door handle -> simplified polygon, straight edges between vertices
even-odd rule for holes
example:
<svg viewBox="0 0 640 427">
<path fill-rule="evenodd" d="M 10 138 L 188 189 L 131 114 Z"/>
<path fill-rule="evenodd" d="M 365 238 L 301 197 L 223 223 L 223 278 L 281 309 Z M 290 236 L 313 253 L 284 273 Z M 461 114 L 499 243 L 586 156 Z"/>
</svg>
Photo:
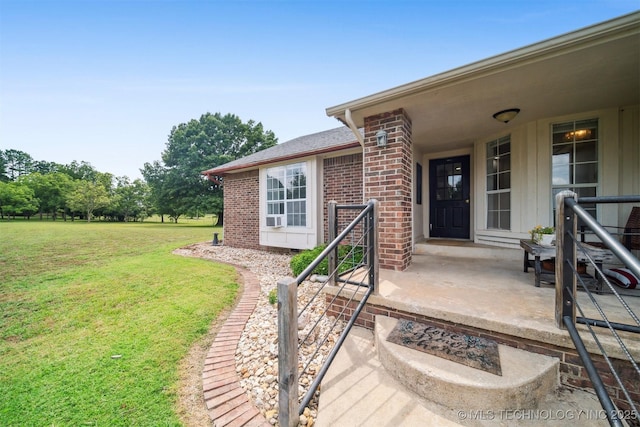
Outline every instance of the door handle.
<svg viewBox="0 0 640 427">
<path fill-rule="evenodd" d="M 466 198 L 465 203 L 469 204 L 471 202 L 469 201 L 471 200 L 467 199 Z"/>
</svg>

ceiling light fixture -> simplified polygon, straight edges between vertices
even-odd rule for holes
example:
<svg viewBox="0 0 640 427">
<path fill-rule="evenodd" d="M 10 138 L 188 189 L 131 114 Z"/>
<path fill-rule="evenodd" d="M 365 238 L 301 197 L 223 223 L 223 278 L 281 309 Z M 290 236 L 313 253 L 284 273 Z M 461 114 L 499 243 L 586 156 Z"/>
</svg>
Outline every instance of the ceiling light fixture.
<svg viewBox="0 0 640 427">
<path fill-rule="evenodd" d="M 517 116 L 521 109 L 517 108 L 510 108 L 512 109 L 508 109 L 500 111 L 494 114 L 493 113 L 493 118 L 504 123 L 507 123 L 512 120 Z"/>
</svg>

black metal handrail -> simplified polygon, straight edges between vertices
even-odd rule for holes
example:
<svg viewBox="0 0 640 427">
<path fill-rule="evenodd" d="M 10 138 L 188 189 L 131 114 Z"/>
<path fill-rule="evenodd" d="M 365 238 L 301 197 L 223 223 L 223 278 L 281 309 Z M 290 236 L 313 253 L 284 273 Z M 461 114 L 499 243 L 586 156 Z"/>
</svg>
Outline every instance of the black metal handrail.
<svg viewBox="0 0 640 427">
<path fill-rule="evenodd" d="M 622 427 L 624 426 L 618 415 L 617 408 L 613 403 L 607 392 L 603 382 L 583 342 L 575 325 L 570 316 L 564 316 L 563 321 L 566 327 L 582 361 L 589 377 L 592 383 L 597 396 L 606 414 L 611 426 Z"/>
<path fill-rule="evenodd" d="M 307 279 L 319 265 L 332 251 L 336 250 L 341 243 L 360 223 L 373 209 L 373 203 L 364 206 L 360 213 L 338 236 L 327 245 L 327 246 L 309 266 L 301 273 L 296 278 L 296 284 L 299 285 Z"/>
<path fill-rule="evenodd" d="M 360 211 L 355 217 L 323 250 L 317 258 L 294 279 L 278 282 L 279 362 L 279 415 L 280 425 L 287 426 L 297 425 L 298 417 L 310 403 L 317 391 L 324 377 L 369 297 L 375 291 L 377 280 L 377 202 L 373 200 L 365 205 L 340 206 L 340 209 L 348 209 Z M 349 319 L 317 372 L 308 390 L 298 403 L 298 380 L 310 367 L 311 361 L 315 361 L 321 347 L 327 344 L 329 337 L 342 319 Z M 329 274 L 304 306 L 298 311 L 297 287 L 303 284 L 325 259 L 329 260 Z M 326 286 L 340 283 L 331 300 L 326 302 L 326 306 L 322 312 L 313 314 L 315 318 L 305 337 L 299 339 L 298 320 L 308 312 L 315 300 L 325 296 Z M 316 346 L 306 364 L 299 370 L 298 354 L 303 345 L 311 345 L 315 342 Z M 332 321 L 328 320 L 329 309 L 339 296 L 347 300 L 342 311 Z M 337 224 L 337 205 L 330 202 L 329 210 L 330 224 Z M 323 321 L 332 323 L 326 333 L 317 340 L 316 333 Z M 355 300 L 360 300 L 350 319 L 344 311 Z M 341 246 L 349 249 L 342 259 L 337 259 L 338 250 Z M 362 252 L 362 261 L 354 262 L 357 252 Z M 348 262 L 349 268 L 342 267 Z M 354 231 L 359 230 L 355 238 Z"/>
<path fill-rule="evenodd" d="M 557 224 L 557 256 L 558 260 L 556 272 L 556 317 L 558 325 L 567 329 L 590 379 L 611 426 L 622 426 L 625 412 L 619 410 L 607 390 L 576 325 L 577 323 L 584 324 L 606 363 L 611 375 L 614 379 L 622 392 L 623 397 L 618 397 L 619 402 L 628 405 L 631 418 L 638 419 L 640 412 L 625 384 L 630 378 L 623 379 L 616 369 L 601 340 L 593 327 L 604 328 L 613 336 L 629 365 L 640 380 L 640 368 L 618 331 L 633 333 L 640 333 L 640 319 L 610 282 L 600 266 L 596 264 L 576 235 L 578 218 L 584 227 L 597 236 L 604 245 L 619 259 L 621 263 L 640 278 L 640 262 L 580 205 L 588 203 L 640 203 L 640 196 L 600 197 L 583 198 L 578 201 L 575 194 L 567 191 L 559 194 L 556 199 L 558 209 Z M 607 286 L 607 291 L 613 294 L 624 310 L 635 324 L 626 324 L 609 321 L 610 313 L 606 313 L 583 279 L 575 269 L 576 250 L 582 250 L 594 270 L 594 279 Z M 578 283 L 602 319 L 587 318 L 578 300 L 576 292 Z M 581 314 L 576 317 L 576 310 Z"/>
</svg>

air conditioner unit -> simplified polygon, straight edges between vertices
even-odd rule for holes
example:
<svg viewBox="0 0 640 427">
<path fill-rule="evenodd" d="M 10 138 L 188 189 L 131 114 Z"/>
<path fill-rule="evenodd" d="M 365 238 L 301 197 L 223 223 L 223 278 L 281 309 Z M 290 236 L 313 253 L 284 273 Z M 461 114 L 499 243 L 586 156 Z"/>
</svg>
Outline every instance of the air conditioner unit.
<svg viewBox="0 0 640 427">
<path fill-rule="evenodd" d="M 266 219 L 266 225 L 270 227 L 282 227 L 282 217 L 280 216 L 268 216 Z"/>
</svg>

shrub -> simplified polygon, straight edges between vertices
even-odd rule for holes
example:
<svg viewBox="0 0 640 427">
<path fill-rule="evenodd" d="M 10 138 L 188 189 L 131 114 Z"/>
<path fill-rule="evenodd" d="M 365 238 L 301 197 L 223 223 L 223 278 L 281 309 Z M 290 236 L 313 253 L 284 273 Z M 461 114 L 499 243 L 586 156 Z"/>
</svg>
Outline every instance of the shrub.
<svg viewBox="0 0 640 427">
<path fill-rule="evenodd" d="M 326 247 L 326 245 L 321 245 L 309 250 L 305 250 L 292 257 L 290 264 L 291 270 L 296 277 L 302 273 L 320 254 Z M 328 262 L 325 258 L 318 267 L 312 272 L 319 274 L 328 275 Z"/>
<path fill-rule="evenodd" d="M 290 266 L 294 276 L 300 275 L 322 252 L 326 247 L 326 245 L 321 245 L 312 249 L 303 251 L 291 258 Z M 360 247 L 355 247 L 352 255 L 339 266 L 339 272 L 341 273 L 352 268 L 361 262 L 363 257 L 363 249 Z M 312 273 L 323 275 L 328 275 L 328 260 L 325 258 L 313 271 Z M 340 260 L 346 257 L 353 247 L 349 245 L 340 245 L 338 251 L 338 256 Z"/>
</svg>

